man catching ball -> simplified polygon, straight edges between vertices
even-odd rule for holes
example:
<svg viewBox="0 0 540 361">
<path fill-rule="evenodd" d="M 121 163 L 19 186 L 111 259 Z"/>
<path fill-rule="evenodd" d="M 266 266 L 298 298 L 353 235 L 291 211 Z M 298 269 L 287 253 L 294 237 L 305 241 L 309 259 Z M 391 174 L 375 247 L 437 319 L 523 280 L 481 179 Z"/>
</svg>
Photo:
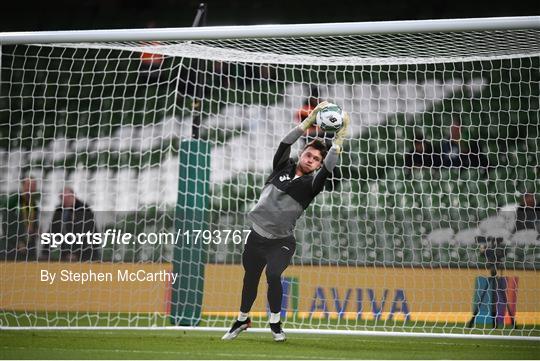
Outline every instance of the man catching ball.
<svg viewBox="0 0 540 361">
<path fill-rule="evenodd" d="M 239 316 L 230 329 L 221 339 L 232 340 L 251 325 L 249 313 L 257 295 L 257 289 L 262 272 L 265 267 L 268 286 L 267 296 L 270 309 L 269 325 L 275 341 L 285 341 L 286 337 L 281 326 L 280 314 L 282 301 L 282 292 L 281 275 L 288 266 L 296 248 L 296 242 L 294 236 L 294 228 L 297 220 L 312 201 L 323 189 L 326 178 L 330 176 L 337 162 L 348 127 L 349 115 L 343 111 L 343 126 L 336 132 L 331 148 L 327 151 L 325 143 L 317 139 L 306 144 L 297 163 L 290 156 L 291 146 L 315 123 L 318 112 L 333 104 L 321 102 L 303 122 L 289 132 L 280 143 L 273 160 L 273 170 L 266 182 L 258 202 L 247 216 L 253 224 L 242 255 L 242 264 L 245 269 Z"/>
</svg>

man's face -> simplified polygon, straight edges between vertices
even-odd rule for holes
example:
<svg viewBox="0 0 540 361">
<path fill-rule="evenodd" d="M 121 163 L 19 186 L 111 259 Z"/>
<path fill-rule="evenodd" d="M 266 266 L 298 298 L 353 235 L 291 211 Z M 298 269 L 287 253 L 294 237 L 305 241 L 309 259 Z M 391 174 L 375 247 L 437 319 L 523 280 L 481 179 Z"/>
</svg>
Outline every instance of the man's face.
<svg viewBox="0 0 540 361">
<path fill-rule="evenodd" d="M 531 193 L 527 193 L 529 194 L 525 194 L 524 199 L 524 205 L 527 207 L 534 207 L 536 206 L 536 202 L 535 195 Z"/>
<path fill-rule="evenodd" d="M 75 197 L 73 191 L 69 190 L 70 189 L 65 189 L 61 195 L 60 196 L 60 197 L 63 207 L 73 207 L 75 203 Z"/>
<path fill-rule="evenodd" d="M 36 192 L 37 190 L 37 185 L 36 181 L 30 178 L 27 178 L 23 181 L 22 190 L 24 194 L 32 194 Z"/>
<path fill-rule="evenodd" d="M 321 152 L 319 150 L 312 147 L 308 147 L 308 148 L 304 150 L 300 156 L 298 167 L 299 167 L 302 173 L 307 174 L 312 172 L 320 168 L 323 160 Z"/>
<path fill-rule="evenodd" d="M 451 132 L 451 139 L 455 141 L 459 141 L 461 138 L 461 127 L 459 124 L 453 123 L 451 126 L 450 130 Z"/>
<path fill-rule="evenodd" d="M 418 153 L 424 153 L 425 149 L 424 148 L 424 143 L 422 141 L 418 141 L 414 143 L 415 147 L 415 152 Z"/>
</svg>

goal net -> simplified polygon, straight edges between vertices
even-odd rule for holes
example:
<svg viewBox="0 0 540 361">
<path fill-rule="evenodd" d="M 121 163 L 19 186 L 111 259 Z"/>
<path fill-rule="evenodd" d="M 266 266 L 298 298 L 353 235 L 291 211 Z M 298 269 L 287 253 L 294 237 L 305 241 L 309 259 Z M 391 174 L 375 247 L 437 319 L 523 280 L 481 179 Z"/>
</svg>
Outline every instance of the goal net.
<svg viewBox="0 0 540 361">
<path fill-rule="evenodd" d="M 341 105 L 351 116 L 350 132 L 336 171 L 296 225 L 297 249 L 291 264 L 282 277 L 285 330 L 396 331 L 402 332 L 540 336 L 540 285 L 539 196 L 540 32 L 538 18 L 531 27 L 488 30 L 445 29 L 422 31 L 423 22 L 413 22 L 417 27 L 368 33 L 345 30 L 338 34 L 316 26 L 301 33 L 250 35 L 251 26 L 243 37 L 205 36 L 196 28 L 179 40 L 146 41 L 160 30 L 152 30 L 140 41 L 51 41 L 6 42 L 1 46 L 0 131 L 0 327 L 76 327 L 229 326 L 239 309 L 243 272 L 240 255 L 250 226 L 245 214 L 254 206 L 271 171 L 272 157 L 281 139 L 317 101 L 327 100 Z M 252 316 L 257 327 L 267 327 L 266 279 L 263 274 Z M 295 158 L 307 138 L 303 137 L 292 147 Z"/>
</svg>

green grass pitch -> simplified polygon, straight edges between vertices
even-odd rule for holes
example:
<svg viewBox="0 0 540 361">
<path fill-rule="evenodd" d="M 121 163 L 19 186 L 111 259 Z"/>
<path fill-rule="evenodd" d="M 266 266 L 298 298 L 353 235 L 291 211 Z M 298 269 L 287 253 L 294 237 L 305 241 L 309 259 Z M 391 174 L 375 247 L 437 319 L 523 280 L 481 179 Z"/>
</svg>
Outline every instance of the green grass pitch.
<svg viewBox="0 0 540 361">
<path fill-rule="evenodd" d="M 5 359 L 199 359 L 536 359 L 540 357 L 540 342 L 534 341 L 448 338 L 389 337 L 288 334 L 289 339 L 284 343 L 275 343 L 269 333 L 253 333 L 246 332 L 233 341 L 221 341 L 222 332 L 185 331 L 173 330 L 69 330 L 65 331 L 53 330 L 0 330 L 0 358 Z"/>
</svg>

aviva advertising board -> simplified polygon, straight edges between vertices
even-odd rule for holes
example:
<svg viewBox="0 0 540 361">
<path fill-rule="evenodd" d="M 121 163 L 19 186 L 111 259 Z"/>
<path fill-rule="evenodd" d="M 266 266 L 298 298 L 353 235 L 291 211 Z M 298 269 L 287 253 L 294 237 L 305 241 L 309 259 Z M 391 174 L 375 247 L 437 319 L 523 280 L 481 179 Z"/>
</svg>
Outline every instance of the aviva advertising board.
<svg viewBox="0 0 540 361">
<path fill-rule="evenodd" d="M 282 282 L 284 295 L 282 314 L 295 315 L 301 317 L 337 317 L 361 320 L 396 320 L 446 322 L 468 322 L 477 303 L 488 303 L 492 294 L 491 290 L 483 288 L 486 271 L 475 270 L 365 267 L 329 266 L 291 266 L 286 271 Z M 230 313 L 236 314 L 240 300 L 241 282 L 243 271 L 240 266 L 213 265 L 206 268 L 203 312 L 214 314 Z M 509 271 L 504 276 L 512 286 L 505 291 L 507 304 L 504 310 L 507 323 L 509 317 L 516 317 L 515 321 L 519 323 L 540 323 L 540 278 L 535 271 Z M 266 312 L 266 287 L 263 274 L 254 311 Z M 480 308 L 479 313 L 486 311 Z"/>
<path fill-rule="evenodd" d="M 482 270 L 325 266 L 291 266 L 285 272 L 282 283 L 284 287 L 283 312 L 286 316 L 343 318 L 361 320 L 392 320 L 456 322 L 468 322 L 474 312 L 478 313 L 476 322 L 485 322 L 489 308 L 483 307 L 496 297 L 499 303 L 497 313 L 506 315 L 502 321 L 509 323 L 512 316 L 518 324 L 540 324 L 540 278 L 536 271 L 507 271 L 499 282 L 491 282 Z M 134 312 L 167 313 L 171 308 L 171 294 L 174 272 L 171 264 L 133 264 L 103 263 L 87 264 L 51 263 L 0 263 L 0 307 L 5 311 L 25 311 Z M 243 270 L 240 265 L 206 265 L 205 270 L 202 309 L 203 315 L 237 315 L 242 285 Z M 85 283 L 53 281 L 51 276 L 54 272 L 60 276 L 63 272 L 112 274 L 112 280 L 95 278 Z M 259 288 L 259 293 L 253 311 L 263 313 L 267 312 L 265 278 L 263 274 Z M 505 285 L 505 290 L 492 291 L 489 286 L 493 284 Z M 115 275 L 134 275 L 134 279 L 125 279 Z M 139 280 L 140 273 L 145 276 Z"/>
</svg>

